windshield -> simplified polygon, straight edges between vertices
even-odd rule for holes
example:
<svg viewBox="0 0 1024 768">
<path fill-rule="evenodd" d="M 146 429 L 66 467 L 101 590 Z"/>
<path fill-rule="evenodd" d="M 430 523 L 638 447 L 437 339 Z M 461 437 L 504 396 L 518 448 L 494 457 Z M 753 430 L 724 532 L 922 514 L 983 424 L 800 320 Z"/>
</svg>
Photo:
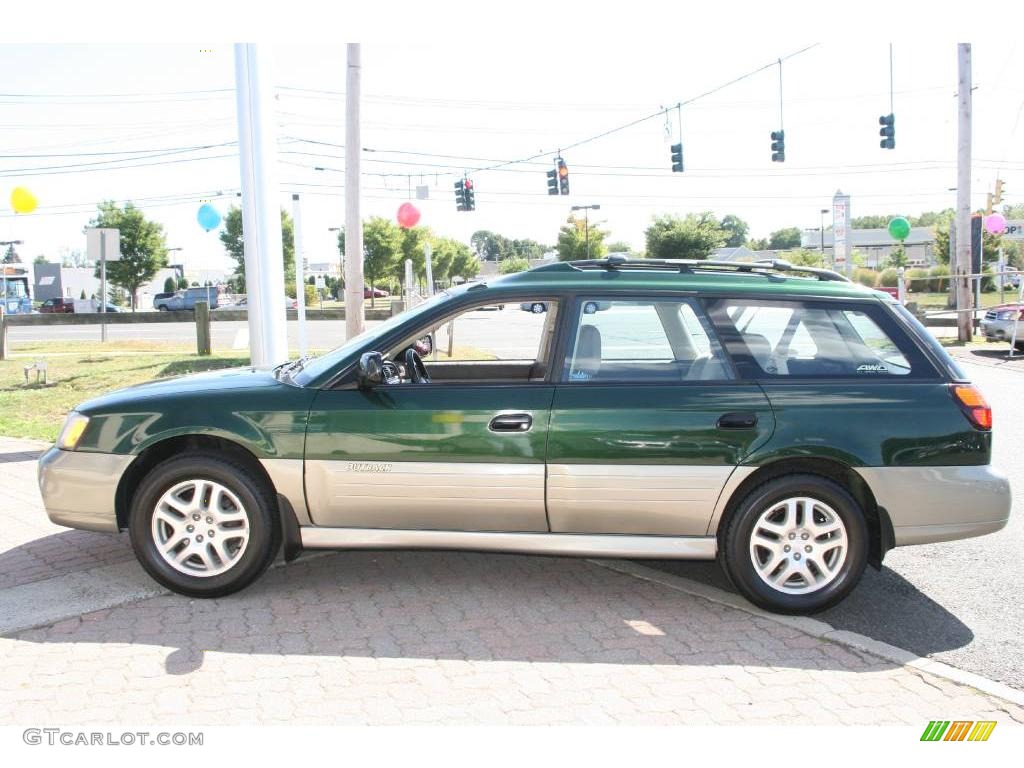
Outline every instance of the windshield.
<svg viewBox="0 0 1024 768">
<path fill-rule="evenodd" d="M 367 329 L 362 333 L 348 340 L 342 345 L 318 357 L 311 359 L 304 364 L 301 370 L 293 375 L 293 381 L 300 386 L 307 386 L 337 366 L 358 350 L 373 337 L 381 336 L 429 311 L 452 296 L 453 291 L 443 291 L 413 308 L 392 317 Z"/>
</svg>

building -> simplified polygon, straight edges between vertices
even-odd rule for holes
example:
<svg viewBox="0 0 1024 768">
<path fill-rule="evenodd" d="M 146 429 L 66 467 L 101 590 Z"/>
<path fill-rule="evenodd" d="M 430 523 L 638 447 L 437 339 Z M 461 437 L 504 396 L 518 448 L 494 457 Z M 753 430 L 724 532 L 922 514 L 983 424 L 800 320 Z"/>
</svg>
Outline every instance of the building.
<svg viewBox="0 0 1024 768">
<path fill-rule="evenodd" d="M 40 301 L 57 298 L 80 299 L 84 291 L 85 298 L 98 297 L 101 291 L 100 280 L 95 274 L 95 267 L 65 267 L 57 263 L 41 263 L 33 265 L 34 279 L 33 300 Z M 138 310 L 152 310 L 153 295 L 164 290 L 164 283 L 168 277 L 177 278 L 177 272 L 172 268 L 161 268 L 150 282 L 139 287 L 138 295 Z"/>
<path fill-rule="evenodd" d="M 767 261 L 775 259 L 784 258 L 779 251 L 773 250 L 753 250 L 745 246 L 738 246 L 736 247 L 728 247 L 718 248 L 712 251 L 708 258 L 709 260 L 718 261 L 746 262 Z"/>
<path fill-rule="evenodd" d="M 58 263 L 39 263 L 33 265 L 34 273 L 34 282 L 33 299 L 39 301 L 60 298 L 80 299 L 83 293 L 87 299 L 100 294 L 100 280 L 95 275 L 95 269 L 91 267 L 64 267 Z"/>
<path fill-rule="evenodd" d="M 899 244 L 884 228 L 876 229 L 851 229 L 847 247 L 853 252 L 858 252 L 864 261 L 863 266 L 876 269 L 884 263 Z M 935 236 L 933 227 L 912 227 L 909 235 L 903 243 L 909 266 L 920 267 L 933 266 L 936 262 L 934 251 Z M 810 250 L 821 250 L 821 229 L 804 230 L 801 236 L 801 247 Z M 827 263 L 831 263 L 833 247 L 833 233 L 827 229 L 824 233 L 824 251 Z"/>
</svg>

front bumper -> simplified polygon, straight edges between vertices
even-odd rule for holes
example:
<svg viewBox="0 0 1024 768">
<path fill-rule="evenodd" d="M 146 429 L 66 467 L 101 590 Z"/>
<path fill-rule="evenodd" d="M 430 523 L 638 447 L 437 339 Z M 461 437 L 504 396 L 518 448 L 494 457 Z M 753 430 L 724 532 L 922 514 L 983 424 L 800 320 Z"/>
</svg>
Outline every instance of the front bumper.
<svg viewBox="0 0 1024 768">
<path fill-rule="evenodd" d="M 893 525 L 895 546 L 923 544 L 981 536 L 1001 529 L 1007 524 L 1012 500 L 1010 486 L 1006 477 L 990 465 L 978 466 L 920 467 L 862 467 L 857 470 L 868 484 L 879 506 L 886 510 Z"/>
<path fill-rule="evenodd" d="M 104 532 L 118 532 L 115 508 L 115 495 L 121 476 L 135 457 L 128 455 L 72 451 L 66 451 L 53 447 L 43 454 L 38 463 L 38 480 L 46 512 L 52 522 L 67 527 Z"/>
</svg>

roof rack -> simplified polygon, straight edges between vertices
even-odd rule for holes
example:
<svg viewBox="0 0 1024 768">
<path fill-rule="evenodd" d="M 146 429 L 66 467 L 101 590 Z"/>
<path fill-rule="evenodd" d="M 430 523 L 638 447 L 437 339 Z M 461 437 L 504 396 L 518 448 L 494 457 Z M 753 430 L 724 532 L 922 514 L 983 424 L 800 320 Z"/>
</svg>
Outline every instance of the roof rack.
<svg viewBox="0 0 1024 768">
<path fill-rule="evenodd" d="M 741 262 L 710 260 L 671 259 L 667 260 L 647 259 L 630 259 L 619 254 L 602 259 L 583 260 L 558 263 L 539 267 L 532 271 L 547 271 L 573 269 L 581 271 L 601 269 L 611 271 L 671 271 L 683 274 L 694 274 L 701 272 L 756 274 L 768 276 L 776 276 L 780 273 L 792 273 L 796 276 L 812 276 L 824 281 L 850 282 L 845 276 L 831 270 L 794 265 L 784 260 L 777 259 L 752 262 Z"/>
</svg>

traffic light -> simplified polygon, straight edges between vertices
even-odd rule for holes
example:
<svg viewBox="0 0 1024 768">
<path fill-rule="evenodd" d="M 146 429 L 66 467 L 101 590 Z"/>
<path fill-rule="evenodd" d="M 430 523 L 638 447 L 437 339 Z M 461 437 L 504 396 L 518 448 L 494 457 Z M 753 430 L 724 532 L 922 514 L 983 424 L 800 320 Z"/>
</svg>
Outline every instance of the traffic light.
<svg viewBox="0 0 1024 768">
<path fill-rule="evenodd" d="M 683 146 L 681 142 L 671 146 L 672 172 L 680 172 L 680 173 L 684 171 L 683 155 Z"/>
<path fill-rule="evenodd" d="M 549 195 L 559 195 L 559 189 L 558 174 L 556 170 L 551 170 L 547 172 L 547 187 Z"/>
<path fill-rule="evenodd" d="M 995 183 L 995 191 L 993 199 L 993 203 L 996 205 L 1002 204 L 1003 192 L 1003 180 L 997 179 Z"/>
<path fill-rule="evenodd" d="M 785 137 L 784 130 L 771 131 L 771 136 L 772 162 L 785 162 Z"/>
<path fill-rule="evenodd" d="M 463 194 L 464 200 L 464 210 L 469 211 L 475 211 L 475 189 L 474 182 L 470 179 L 466 178 L 464 182 L 464 190 Z"/>
<path fill-rule="evenodd" d="M 460 180 L 454 183 L 457 211 L 463 211 L 467 210 L 466 205 L 465 183 L 464 180 Z"/>
<path fill-rule="evenodd" d="M 879 131 L 879 134 L 882 138 L 879 144 L 882 149 L 895 149 L 895 119 L 894 114 L 890 113 L 891 114 L 879 116 L 879 124 L 882 126 Z"/>
<path fill-rule="evenodd" d="M 557 170 L 559 185 L 559 191 L 561 195 L 569 195 L 569 170 L 565 162 L 562 158 L 557 158 Z"/>
</svg>

